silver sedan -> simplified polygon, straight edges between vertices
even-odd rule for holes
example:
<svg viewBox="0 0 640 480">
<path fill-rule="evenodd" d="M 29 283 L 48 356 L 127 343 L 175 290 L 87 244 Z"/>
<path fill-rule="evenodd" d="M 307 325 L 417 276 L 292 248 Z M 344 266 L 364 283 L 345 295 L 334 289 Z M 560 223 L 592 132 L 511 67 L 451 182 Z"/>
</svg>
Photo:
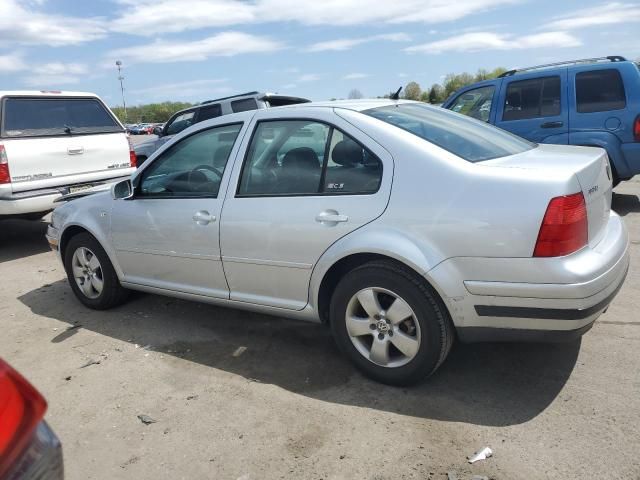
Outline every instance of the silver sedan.
<svg viewBox="0 0 640 480">
<path fill-rule="evenodd" d="M 67 202 L 55 210 L 47 236 L 64 265 L 75 296 L 90 309 L 106 309 L 122 303 L 131 289 L 329 324 L 339 347 L 364 373 L 381 382 L 406 385 L 432 373 L 444 361 L 455 338 L 465 341 L 510 340 L 556 341 L 580 337 L 607 308 L 625 279 L 629 261 L 627 232 L 619 216 L 611 210 L 611 173 L 606 152 L 597 148 L 535 145 L 477 120 L 415 102 L 382 100 L 308 104 L 233 114 L 191 126 L 158 150 L 132 178 L 110 189 Z"/>
</svg>

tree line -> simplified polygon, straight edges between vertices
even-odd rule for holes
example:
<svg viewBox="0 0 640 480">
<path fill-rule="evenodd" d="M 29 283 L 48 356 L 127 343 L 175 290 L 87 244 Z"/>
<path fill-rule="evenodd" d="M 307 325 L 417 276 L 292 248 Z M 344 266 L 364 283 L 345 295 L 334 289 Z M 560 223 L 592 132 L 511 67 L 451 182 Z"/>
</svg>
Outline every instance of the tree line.
<svg viewBox="0 0 640 480">
<path fill-rule="evenodd" d="M 111 107 L 111 109 L 121 122 L 126 123 L 159 123 L 166 122 L 175 112 L 192 106 L 193 104 L 186 102 L 175 102 L 165 101 L 167 102 L 157 103 L 127 107 L 126 112 L 126 117 L 122 106 Z"/>
<path fill-rule="evenodd" d="M 479 69 L 475 75 L 465 72 L 458 74 L 451 73 L 446 76 L 441 84 L 435 83 L 425 90 L 415 81 L 409 82 L 404 88 L 402 94 L 403 98 L 411 100 L 421 101 L 436 104 L 444 102 L 452 93 L 465 86 L 481 81 L 495 78 L 507 71 L 505 68 L 499 67 L 490 71 L 485 69 Z M 389 94 L 384 96 L 388 98 Z"/>
</svg>

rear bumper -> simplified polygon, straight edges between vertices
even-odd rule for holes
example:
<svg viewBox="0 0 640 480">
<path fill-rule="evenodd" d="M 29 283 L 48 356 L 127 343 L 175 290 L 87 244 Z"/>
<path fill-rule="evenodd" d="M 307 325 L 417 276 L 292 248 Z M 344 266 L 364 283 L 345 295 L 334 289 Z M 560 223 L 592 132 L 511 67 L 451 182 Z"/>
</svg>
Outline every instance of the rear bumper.
<svg viewBox="0 0 640 480">
<path fill-rule="evenodd" d="M 40 189 L 14 193 L 0 197 L 0 217 L 5 216 L 18 216 L 33 213 L 48 212 L 53 210 L 56 206 L 55 201 L 63 195 L 70 193 L 70 188 L 74 186 L 83 185 L 94 186 L 112 183 L 130 178 L 130 175 L 96 181 L 85 182 L 60 186 L 54 188 Z"/>
<path fill-rule="evenodd" d="M 607 308 L 622 286 L 629 267 L 628 234 L 619 216 L 612 211 L 604 238 L 594 248 L 585 248 L 569 256 L 543 259 L 535 258 L 458 258 L 445 261 L 428 274 L 445 291 L 447 304 L 461 341 L 556 341 L 569 340 L 582 335 Z"/>
<path fill-rule="evenodd" d="M 6 480 L 63 480 L 64 476 L 63 458 L 61 445 L 57 437 L 49 427 L 46 422 L 42 421 L 38 427 L 29 445 L 6 476 Z"/>
</svg>

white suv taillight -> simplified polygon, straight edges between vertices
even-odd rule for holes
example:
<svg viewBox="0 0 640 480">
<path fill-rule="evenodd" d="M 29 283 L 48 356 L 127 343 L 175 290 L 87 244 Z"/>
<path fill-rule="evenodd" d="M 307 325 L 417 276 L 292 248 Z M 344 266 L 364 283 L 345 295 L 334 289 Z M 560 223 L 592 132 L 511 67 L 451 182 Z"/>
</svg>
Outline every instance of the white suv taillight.
<svg viewBox="0 0 640 480">
<path fill-rule="evenodd" d="M 4 145 L 0 145 L 0 184 L 4 184 L 11 183 L 11 179 L 9 169 L 8 159 Z"/>
<path fill-rule="evenodd" d="M 129 144 L 129 148 L 130 152 L 129 151 L 130 159 L 130 166 L 133 167 L 137 167 L 137 159 L 131 140 L 127 133 L 127 140 Z"/>
<path fill-rule="evenodd" d="M 36 428 L 42 419 L 46 410 L 47 405 L 44 399 L 21 375 L 0 359 L 0 478 L 4 478 L 5 474 L 28 444 Z"/>
</svg>

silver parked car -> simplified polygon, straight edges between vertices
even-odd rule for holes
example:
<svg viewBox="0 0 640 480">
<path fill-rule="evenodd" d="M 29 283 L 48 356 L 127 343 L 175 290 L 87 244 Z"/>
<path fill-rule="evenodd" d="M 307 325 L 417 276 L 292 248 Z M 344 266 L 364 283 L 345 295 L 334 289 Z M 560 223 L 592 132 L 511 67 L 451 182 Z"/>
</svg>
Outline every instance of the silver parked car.
<svg viewBox="0 0 640 480">
<path fill-rule="evenodd" d="M 111 190 L 71 201 L 55 210 L 47 239 L 63 261 L 72 289 L 80 301 L 92 309 L 106 309 L 125 301 L 128 288 L 329 324 L 340 348 L 366 374 L 385 383 L 407 384 L 432 373 L 444 361 L 456 336 L 463 341 L 510 340 L 560 340 L 581 336 L 606 309 L 623 283 L 629 264 L 628 235 L 619 216 L 610 209 L 612 181 L 606 152 L 597 148 L 536 145 L 472 118 L 414 102 L 380 100 L 308 104 L 238 113 L 193 125 L 157 151 L 132 179 L 115 185 Z"/>
</svg>

